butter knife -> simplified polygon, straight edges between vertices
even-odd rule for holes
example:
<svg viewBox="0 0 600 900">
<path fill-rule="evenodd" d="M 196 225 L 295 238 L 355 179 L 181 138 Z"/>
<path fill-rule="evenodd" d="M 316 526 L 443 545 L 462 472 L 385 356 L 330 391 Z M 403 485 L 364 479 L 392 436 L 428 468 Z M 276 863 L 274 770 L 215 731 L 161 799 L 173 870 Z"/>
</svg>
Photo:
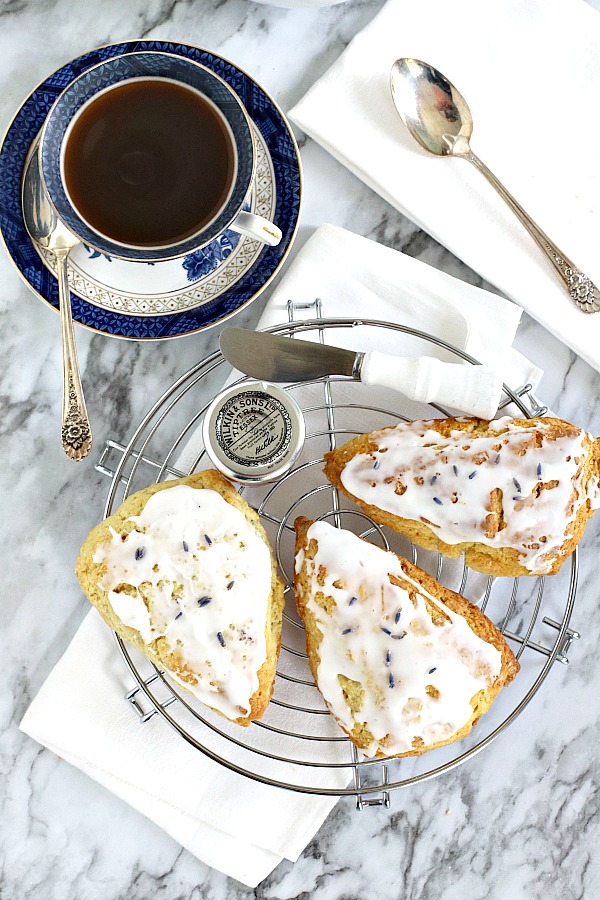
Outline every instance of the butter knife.
<svg viewBox="0 0 600 900">
<path fill-rule="evenodd" d="M 488 419 L 496 415 L 503 388 L 502 378 L 492 366 L 448 363 L 426 356 L 407 358 L 392 355 L 373 350 L 358 352 L 313 342 L 240 328 L 229 327 L 222 330 L 219 341 L 222 354 L 238 371 L 263 381 L 292 383 L 308 381 L 330 375 L 341 375 L 366 384 L 392 388 L 413 400 L 430 403 L 434 402 L 451 409 Z"/>
</svg>

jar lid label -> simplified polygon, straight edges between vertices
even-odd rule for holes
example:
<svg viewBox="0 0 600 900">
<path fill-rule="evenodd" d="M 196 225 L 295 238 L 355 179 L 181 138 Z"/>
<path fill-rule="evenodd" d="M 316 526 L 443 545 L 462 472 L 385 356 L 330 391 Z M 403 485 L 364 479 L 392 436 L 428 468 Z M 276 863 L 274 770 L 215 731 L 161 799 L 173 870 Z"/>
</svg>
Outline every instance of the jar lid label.
<svg viewBox="0 0 600 900">
<path fill-rule="evenodd" d="M 290 416 L 284 405 L 275 397 L 265 392 L 257 390 L 250 390 L 237 392 L 227 400 L 219 411 L 215 424 L 216 440 L 226 458 L 230 461 L 246 467 L 256 467 L 277 462 L 286 454 L 292 435 L 292 424 Z"/>
</svg>

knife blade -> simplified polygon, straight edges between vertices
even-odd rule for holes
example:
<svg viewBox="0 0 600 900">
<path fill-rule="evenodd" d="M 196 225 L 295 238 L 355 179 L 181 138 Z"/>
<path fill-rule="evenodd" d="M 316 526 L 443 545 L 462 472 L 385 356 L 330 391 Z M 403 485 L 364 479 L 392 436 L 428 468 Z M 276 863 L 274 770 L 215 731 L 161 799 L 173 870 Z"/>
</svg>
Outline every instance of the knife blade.
<svg viewBox="0 0 600 900">
<path fill-rule="evenodd" d="M 357 369 L 364 354 L 332 346 L 242 328 L 228 327 L 222 330 L 219 340 L 220 348 L 224 357 L 240 371 L 255 378 L 272 382 L 290 382 L 305 381 L 333 374 L 358 377 Z"/>
<path fill-rule="evenodd" d="M 222 354 L 234 367 L 245 374 L 264 381 L 292 383 L 308 381 L 330 375 L 342 375 L 367 384 L 393 388 L 413 400 L 431 403 L 435 402 L 459 411 L 489 419 L 497 412 L 503 387 L 502 378 L 492 366 L 446 363 L 432 357 L 401 357 L 374 351 L 358 352 L 309 341 L 240 328 L 229 327 L 223 329 L 219 341 Z"/>
</svg>

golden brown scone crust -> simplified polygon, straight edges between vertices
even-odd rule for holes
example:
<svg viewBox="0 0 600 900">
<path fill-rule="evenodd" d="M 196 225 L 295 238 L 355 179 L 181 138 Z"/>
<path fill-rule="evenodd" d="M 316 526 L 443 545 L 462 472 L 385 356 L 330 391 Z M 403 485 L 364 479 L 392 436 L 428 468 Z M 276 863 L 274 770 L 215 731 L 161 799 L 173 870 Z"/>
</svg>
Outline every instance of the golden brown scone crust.
<svg viewBox="0 0 600 900">
<path fill-rule="evenodd" d="M 499 674 L 488 688 L 480 690 L 470 701 L 473 712 L 468 722 L 449 739 L 394 755 L 395 757 L 414 756 L 447 745 L 467 735 L 483 713 L 489 709 L 500 690 L 511 682 L 520 669 L 519 663 L 499 630 L 480 609 L 458 594 L 442 586 L 431 576 L 407 560 L 398 557 L 407 576 L 422 585 L 423 589 L 445 605 L 452 611 L 462 616 L 476 635 L 496 648 L 501 653 L 501 668 Z M 319 646 L 323 637 L 314 616 L 306 604 L 310 589 L 304 564 L 295 577 L 295 593 L 298 610 L 305 627 L 308 659 L 313 677 L 318 687 Z M 295 519 L 296 539 L 296 552 L 303 550 L 306 558 L 313 559 L 319 546 L 314 538 L 309 542 L 307 533 L 313 521 L 303 517 Z M 356 724 L 350 733 L 338 722 L 354 744 L 361 749 L 367 748 L 373 741 L 373 736 L 368 729 L 368 723 Z M 345 694 L 349 707 L 357 712 L 360 708 L 359 696 L 349 682 Z M 314 598 L 316 603 L 325 610 L 335 605 L 335 600 L 319 591 Z M 440 613 L 432 604 L 426 604 L 433 621 Z M 386 757 L 384 753 L 378 751 L 377 757 Z"/>
<path fill-rule="evenodd" d="M 357 454 L 370 453 L 377 448 L 370 434 L 362 434 L 333 451 L 326 453 L 324 472 L 328 480 L 369 515 L 373 520 L 407 536 L 412 542 L 427 549 L 435 550 L 446 556 L 456 558 L 464 552 L 466 565 L 475 570 L 493 576 L 537 575 L 521 564 L 519 551 L 512 547 L 498 548 L 475 542 L 448 544 L 439 539 L 435 532 L 422 522 L 401 517 L 364 502 L 347 491 L 341 481 L 341 474 L 348 461 Z M 556 574 L 582 537 L 588 520 L 594 511 L 588 499 L 578 508 L 575 520 L 566 524 L 564 541 L 560 550 L 553 556 L 550 570 L 545 574 Z M 468 434 L 471 441 L 476 441 L 478 435 L 487 436 L 491 434 L 488 420 L 473 418 L 452 418 L 431 420 L 427 425 L 444 437 L 454 431 L 459 430 Z M 525 427 L 535 426 L 543 422 L 553 436 L 578 436 L 582 430 L 560 419 L 545 417 L 528 419 L 512 419 L 513 423 Z M 584 443 L 586 457 L 584 461 L 583 484 L 600 475 L 600 440 L 586 436 Z M 541 453 L 543 459 L 543 442 Z"/>
<path fill-rule="evenodd" d="M 111 528 L 120 534 L 132 529 L 124 523 L 131 517 L 139 515 L 151 496 L 158 492 L 180 485 L 213 490 L 241 512 L 270 550 L 272 571 L 271 590 L 268 606 L 269 613 L 265 628 L 267 658 L 258 672 L 259 686 L 250 701 L 250 714 L 231 720 L 245 727 L 262 716 L 272 696 L 281 638 L 282 613 L 284 604 L 283 584 L 277 573 L 277 565 L 266 534 L 256 513 L 221 474 L 214 470 L 205 470 L 180 479 L 154 484 L 129 496 L 113 514 L 92 529 L 81 549 L 75 569 L 80 585 L 90 601 L 98 610 L 106 623 L 123 639 L 137 648 L 159 667 L 175 672 L 184 681 L 195 683 L 196 677 L 161 636 L 147 645 L 137 630 L 123 624 L 113 611 L 106 594 L 98 584 L 104 573 L 104 564 L 92 561 L 98 546 L 111 541 Z"/>
</svg>

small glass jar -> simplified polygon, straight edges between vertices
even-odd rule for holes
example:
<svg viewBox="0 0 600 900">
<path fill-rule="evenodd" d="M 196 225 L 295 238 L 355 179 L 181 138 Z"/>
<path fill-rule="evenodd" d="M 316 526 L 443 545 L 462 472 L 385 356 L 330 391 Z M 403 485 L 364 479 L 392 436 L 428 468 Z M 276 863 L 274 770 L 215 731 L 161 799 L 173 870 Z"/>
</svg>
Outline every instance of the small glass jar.
<svg viewBox="0 0 600 900">
<path fill-rule="evenodd" d="M 261 381 L 246 381 L 226 389 L 215 398 L 207 409 L 203 424 L 203 439 L 206 452 L 214 466 L 229 479 L 243 483 L 258 483 L 274 481 L 290 469 L 301 451 L 305 438 L 305 423 L 301 408 L 288 391 Z"/>
</svg>

